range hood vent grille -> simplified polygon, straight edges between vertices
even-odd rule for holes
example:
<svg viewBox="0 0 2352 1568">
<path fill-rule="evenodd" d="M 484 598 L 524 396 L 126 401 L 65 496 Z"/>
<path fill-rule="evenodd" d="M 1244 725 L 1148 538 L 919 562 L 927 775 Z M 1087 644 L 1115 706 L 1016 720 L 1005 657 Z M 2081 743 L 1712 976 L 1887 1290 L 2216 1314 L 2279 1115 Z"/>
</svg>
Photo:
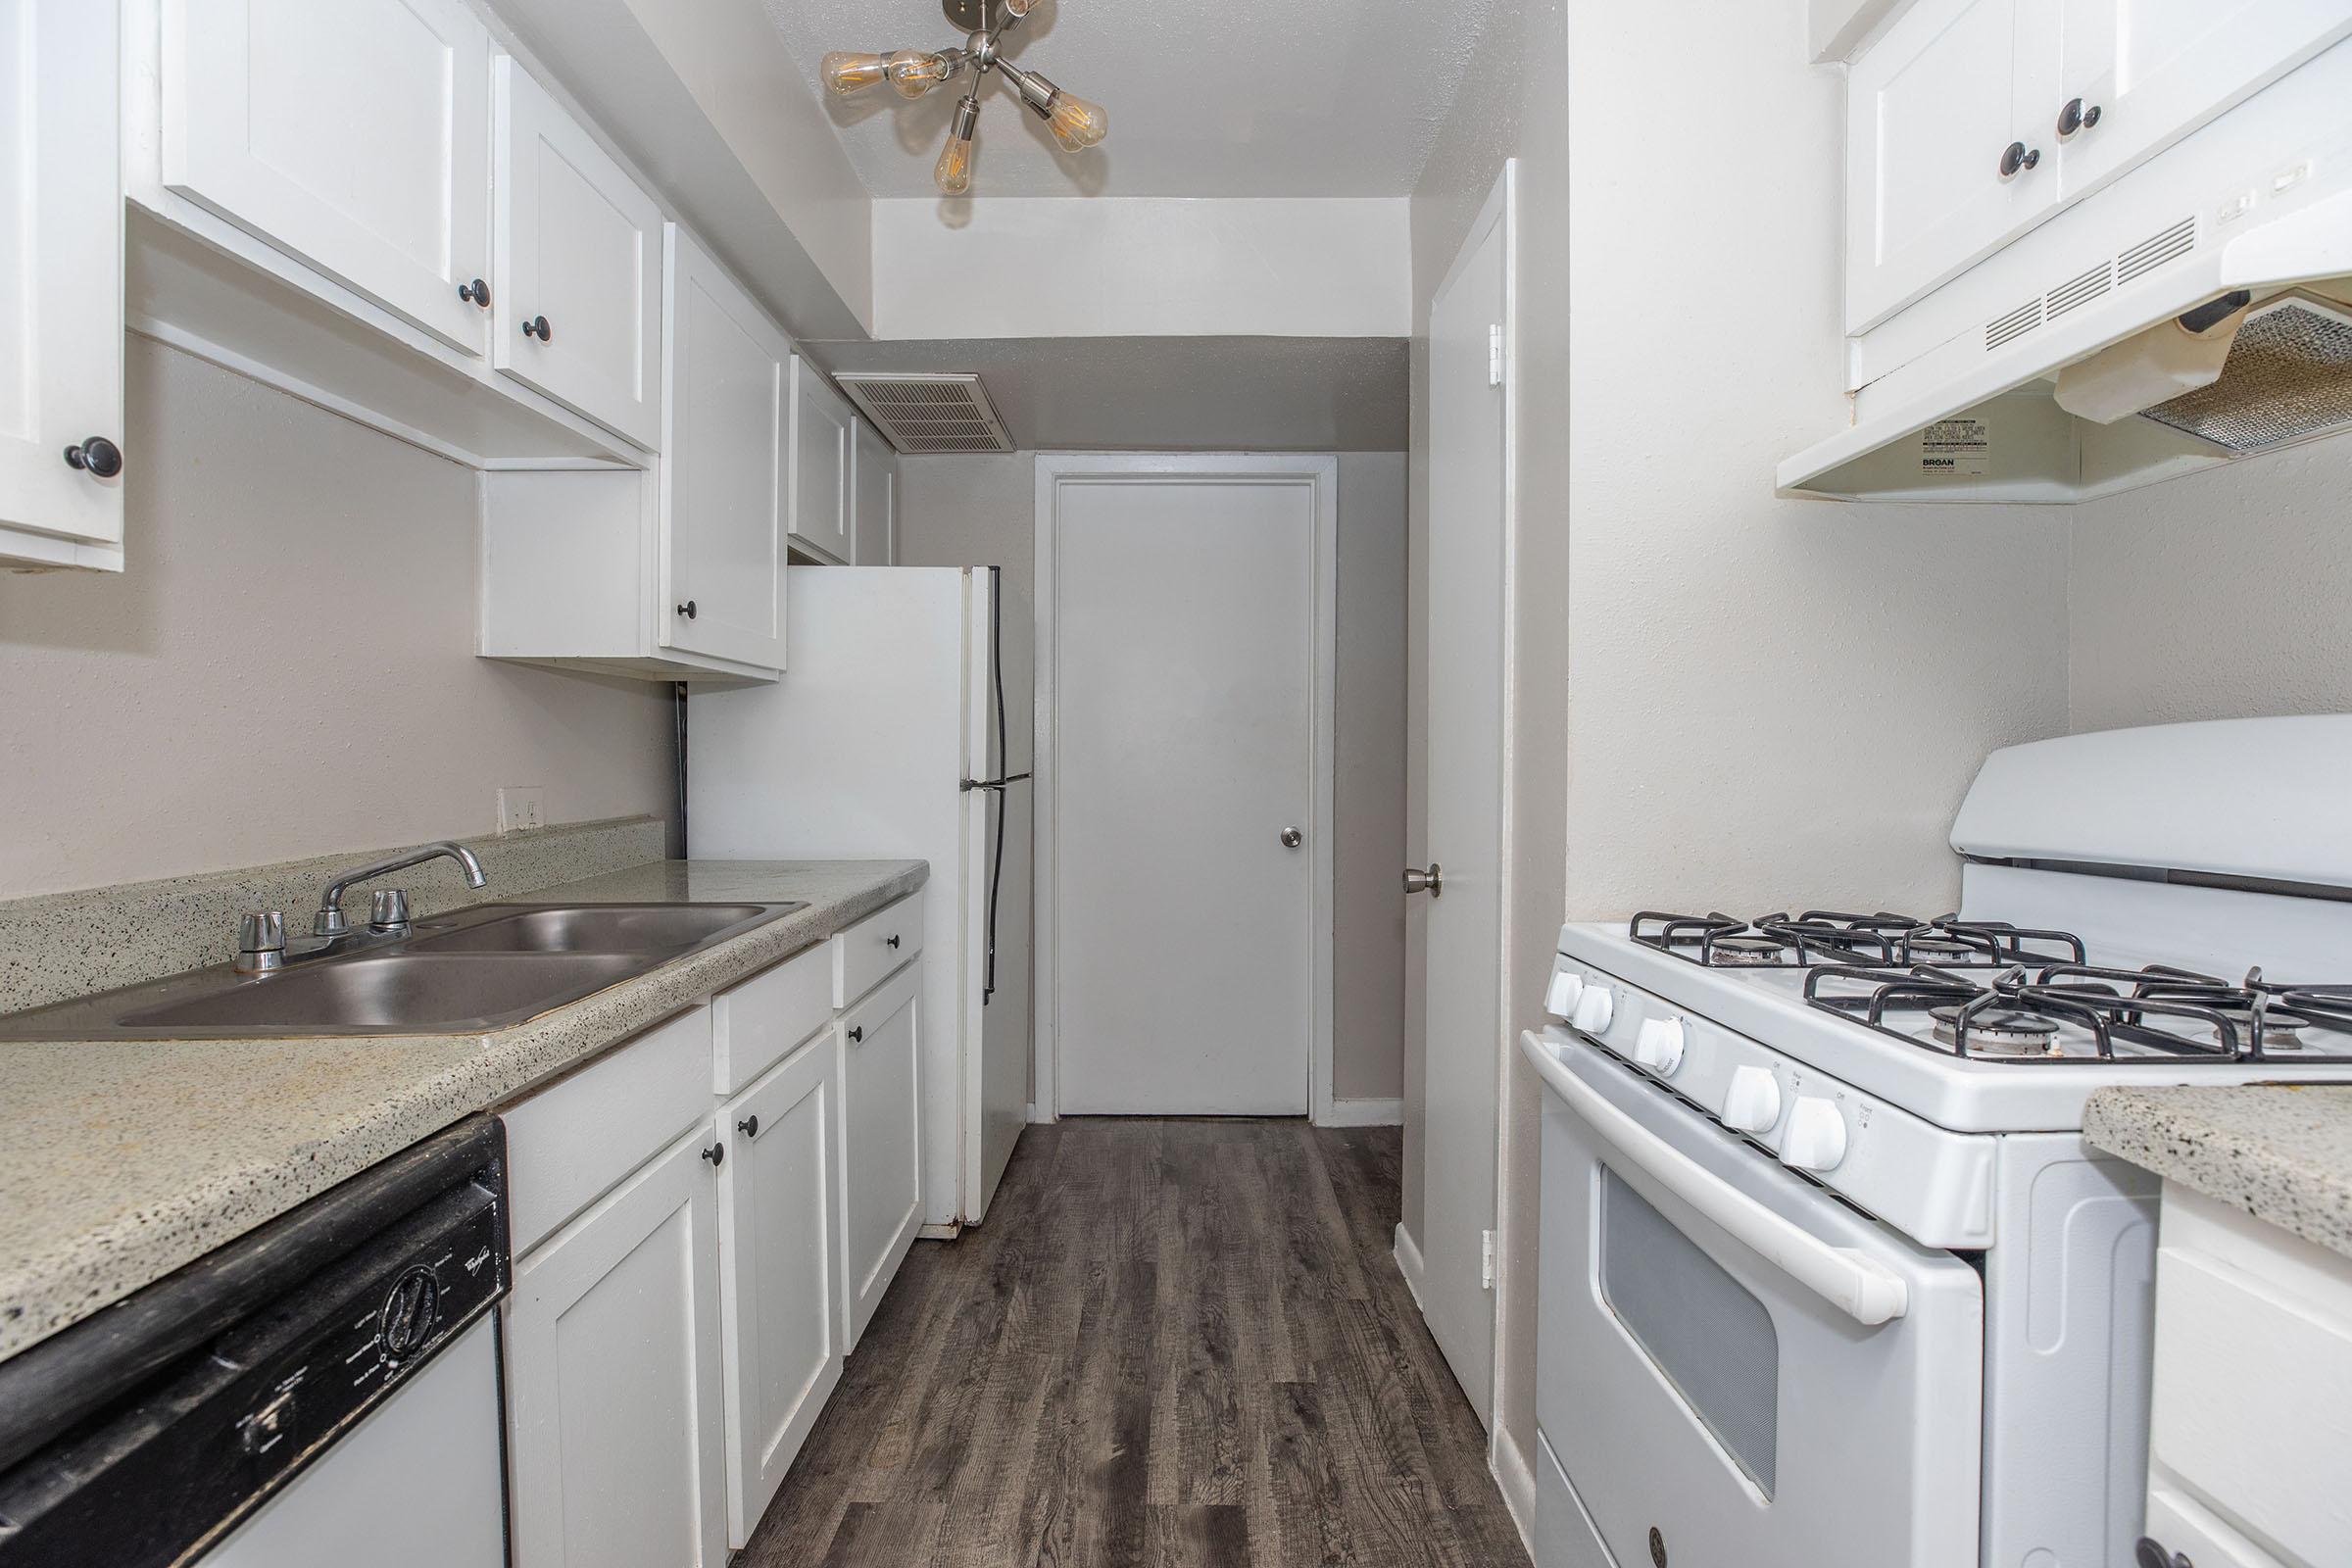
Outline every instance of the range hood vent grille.
<svg viewBox="0 0 2352 1568">
<path fill-rule="evenodd" d="M 901 455 L 1009 453 L 1016 449 L 977 373 L 840 372 L 833 379 L 867 416 Z"/>
<path fill-rule="evenodd" d="M 2193 251 L 2196 240 L 2196 220 L 2192 214 L 2041 296 L 1988 322 L 1984 330 L 1984 351 L 1992 352 L 2141 276 Z"/>
<path fill-rule="evenodd" d="M 2297 293 L 2259 308 L 2239 330 L 2220 378 L 2212 384 L 2144 411 L 2144 417 L 2205 439 L 2236 456 L 2254 454 L 2352 423 L 2352 315 Z"/>
</svg>

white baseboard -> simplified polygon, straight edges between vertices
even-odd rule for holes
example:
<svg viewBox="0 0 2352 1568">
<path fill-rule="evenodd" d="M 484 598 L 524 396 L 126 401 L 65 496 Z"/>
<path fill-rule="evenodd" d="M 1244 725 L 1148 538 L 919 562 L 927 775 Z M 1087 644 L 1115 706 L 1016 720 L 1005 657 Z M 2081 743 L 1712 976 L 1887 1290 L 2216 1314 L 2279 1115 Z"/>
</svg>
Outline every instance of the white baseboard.
<svg viewBox="0 0 2352 1568">
<path fill-rule="evenodd" d="M 1490 1464 L 1509 1513 L 1531 1559 L 1534 1555 L 1533 1526 L 1537 1507 L 1536 1483 L 1529 1459 L 1506 1428 L 1498 1421 L 1494 1427 L 1490 1458 Z"/>
<path fill-rule="evenodd" d="M 1422 1288 L 1424 1269 L 1422 1256 L 1416 1244 L 1401 1222 L 1396 1227 L 1394 1257 L 1418 1308 L 1427 1316 Z"/>
<path fill-rule="evenodd" d="M 1333 1127 L 1358 1127 L 1402 1125 L 1404 1118 L 1403 1101 L 1399 1098 L 1343 1099 L 1333 1101 L 1318 1125 Z"/>
</svg>

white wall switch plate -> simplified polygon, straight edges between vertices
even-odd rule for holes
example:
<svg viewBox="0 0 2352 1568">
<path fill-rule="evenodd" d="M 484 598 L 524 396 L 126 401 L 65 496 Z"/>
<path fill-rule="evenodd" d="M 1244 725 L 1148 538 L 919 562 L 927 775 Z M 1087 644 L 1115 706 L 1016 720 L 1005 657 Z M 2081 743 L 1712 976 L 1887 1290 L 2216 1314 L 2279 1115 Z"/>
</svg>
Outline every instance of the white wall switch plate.
<svg viewBox="0 0 2352 1568">
<path fill-rule="evenodd" d="M 502 834 L 533 830 L 545 826 L 544 806 L 544 786 L 510 786 L 499 789 L 497 831 Z"/>
</svg>

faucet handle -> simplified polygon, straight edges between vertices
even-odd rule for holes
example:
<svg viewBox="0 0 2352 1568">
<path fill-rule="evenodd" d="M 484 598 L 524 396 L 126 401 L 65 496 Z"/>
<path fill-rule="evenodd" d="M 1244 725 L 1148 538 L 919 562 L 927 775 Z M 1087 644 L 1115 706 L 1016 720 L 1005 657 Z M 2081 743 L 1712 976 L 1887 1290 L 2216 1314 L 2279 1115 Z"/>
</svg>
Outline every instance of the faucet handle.
<svg viewBox="0 0 2352 1568">
<path fill-rule="evenodd" d="M 370 899 L 369 929 L 378 935 L 404 933 L 411 924 L 411 914 L 408 893 L 401 889 L 389 889 L 372 892 Z"/>
<path fill-rule="evenodd" d="M 275 969 L 282 964 L 285 945 L 284 917 L 280 910 L 247 912 L 239 919 L 238 952 L 235 966 L 240 972 L 255 973 Z"/>
</svg>

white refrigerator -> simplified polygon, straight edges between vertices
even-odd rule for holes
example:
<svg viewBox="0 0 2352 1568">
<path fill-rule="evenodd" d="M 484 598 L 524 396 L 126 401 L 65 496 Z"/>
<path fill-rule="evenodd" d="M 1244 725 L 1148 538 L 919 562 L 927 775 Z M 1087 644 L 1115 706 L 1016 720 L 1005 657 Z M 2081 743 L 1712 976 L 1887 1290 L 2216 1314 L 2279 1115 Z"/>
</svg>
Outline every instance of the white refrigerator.
<svg viewBox="0 0 2352 1568">
<path fill-rule="evenodd" d="M 1027 763 L 1006 760 L 1007 685 L 1027 705 L 1031 621 L 1025 608 L 1007 614 L 997 568 L 828 567 L 792 569 L 787 578 L 787 672 L 774 685 L 693 692 L 687 711 L 687 853 L 696 859 L 921 858 L 928 861 L 920 1053 L 925 1234 L 939 1236 L 983 1219 L 1028 1115 L 1030 1059 Z"/>
</svg>

